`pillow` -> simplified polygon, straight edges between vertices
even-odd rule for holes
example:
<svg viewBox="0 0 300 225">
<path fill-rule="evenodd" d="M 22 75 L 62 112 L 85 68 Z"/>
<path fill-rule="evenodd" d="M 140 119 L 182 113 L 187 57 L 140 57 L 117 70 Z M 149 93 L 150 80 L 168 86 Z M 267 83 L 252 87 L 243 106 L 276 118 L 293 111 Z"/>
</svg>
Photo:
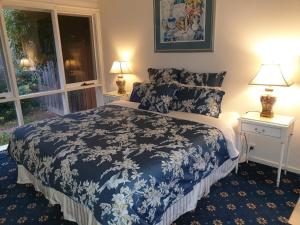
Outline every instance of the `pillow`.
<svg viewBox="0 0 300 225">
<path fill-rule="evenodd" d="M 140 103 L 142 98 L 145 96 L 145 93 L 147 89 L 150 85 L 150 83 L 144 83 L 137 82 L 133 83 L 133 88 L 132 92 L 130 96 L 130 101 L 132 102 L 136 102 Z"/>
<path fill-rule="evenodd" d="M 217 87 L 221 87 L 225 77 L 226 73 L 225 71 L 218 73 L 195 73 L 186 71 L 182 71 L 180 75 L 179 76 L 179 83 L 191 85 L 196 86 L 202 86 Z"/>
<path fill-rule="evenodd" d="M 183 70 L 179 70 L 174 68 L 169 68 L 159 69 L 149 68 L 148 71 L 150 83 L 167 83 L 175 81 L 179 82 L 179 78 L 180 74 Z"/>
<path fill-rule="evenodd" d="M 167 113 L 169 112 L 169 108 L 171 104 L 173 98 L 176 93 L 177 89 L 177 85 L 173 83 L 170 83 L 166 84 L 151 84 L 147 89 L 144 96 L 141 101 L 141 104 L 139 105 L 139 109 L 141 109 L 153 111 L 163 113 Z"/>
<path fill-rule="evenodd" d="M 178 84 L 177 91 L 170 108 L 171 110 L 178 111 L 196 113 L 204 115 L 218 118 L 218 117 L 221 112 L 221 105 L 222 99 L 225 93 L 224 91 L 213 88 L 206 87 L 188 86 Z"/>
</svg>

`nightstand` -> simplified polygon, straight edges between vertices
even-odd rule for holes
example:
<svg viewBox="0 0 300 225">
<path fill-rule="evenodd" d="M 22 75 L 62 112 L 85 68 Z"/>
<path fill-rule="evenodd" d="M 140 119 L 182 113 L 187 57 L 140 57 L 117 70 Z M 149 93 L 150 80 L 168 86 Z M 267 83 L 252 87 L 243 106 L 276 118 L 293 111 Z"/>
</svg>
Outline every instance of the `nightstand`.
<svg viewBox="0 0 300 225">
<path fill-rule="evenodd" d="M 104 103 L 105 105 L 111 102 L 121 100 L 128 100 L 129 98 L 129 94 L 125 93 L 127 94 L 118 94 L 118 92 L 116 91 L 112 91 L 114 92 L 108 92 L 104 93 Z"/>
<path fill-rule="evenodd" d="M 242 149 L 244 138 L 248 135 L 257 135 L 266 138 L 266 141 L 271 140 L 278 141 L 281 145 L 281 150 L 280 154 L 278 170 L 277 175 L 277 187 L 279 187 L 280 181 L 281 171 L 284 166 L 285 174 L 286 172 L 287 166 L 290 148 L 290 143 L 294 128 L 295 118 L 288 116 L 276 115 L 272 118 L 260 117 L 260 113 L 256 112 L 250 112 L 243 115 L 239 118 L 238 135 L 239 133 L 238 142 L 238 148 L 242 156 Z M 246 151 L 246 160 L 248 163 L 249 148 Z M 237 164 L 236 171 L 239 169 Z"/>
</svg>

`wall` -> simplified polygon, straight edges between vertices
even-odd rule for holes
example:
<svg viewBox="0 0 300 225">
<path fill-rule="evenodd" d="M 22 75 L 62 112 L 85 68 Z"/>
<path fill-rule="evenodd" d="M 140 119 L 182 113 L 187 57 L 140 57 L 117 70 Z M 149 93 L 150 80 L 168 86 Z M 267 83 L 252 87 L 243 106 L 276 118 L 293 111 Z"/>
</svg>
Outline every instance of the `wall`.
<svg viewBox="0 0 300 225">
<path fill-rule="evenodd" d="M 127 75 L 128 90 L 133 81 L 139 80 L 144 81 L 148 79 L 146 71 L 148 67 L 161 67 L 170 66 L 188 69 L 192 71 L 214 71 L 227 70 L 228 73 L 224 83 L 226 94 L 223 106 L 223 111 L 236 111 L 240 113 L 251 110 L 260 110 L 259 97 L 263 88 L 248 86 L 248 83 L 256 73 L 261 63 L 271 60 L 282 62 L 286 74 L 293 77 L 296 82 L 291 88 L 277 88 L 278 101 L 275 107 L 275 112 L 295 116 L 297 120 L 294 137 L 292 142 L 289 166 L 291 170 L 300 172 L 300 84 L 299 65 L 300 45 L 300 0 L 294 0 L 283 1 L 279 0 L 254 0 L 250 1 L 244 0 L 217 0 L 216 9 L 215 34 L 215 51 L 211 53 L 154 53 L 153 14 L 153 0 L 100 0 L 100 4 L 104 55 L 106 84 L 107 90 L 116 90 L 115 77 L 108 73 L 113 60 L 120 59 L 126 59 L 130 60 L 135 75 Z M 261 140 L 249 140 L 257 144 L 253 156 L 271 163 L 279 159 L 279 149 L 277 144 L 263 144 Z"/>
</svg>

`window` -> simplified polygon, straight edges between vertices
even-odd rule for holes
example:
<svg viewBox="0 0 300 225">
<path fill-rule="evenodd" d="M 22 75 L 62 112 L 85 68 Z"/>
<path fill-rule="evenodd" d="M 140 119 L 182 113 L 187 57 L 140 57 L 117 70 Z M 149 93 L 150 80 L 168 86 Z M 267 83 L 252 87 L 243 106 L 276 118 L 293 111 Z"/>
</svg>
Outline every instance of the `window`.
<svg viewBox="0 0 300 225">
<path fill-rule="evenodd" d="M 5 103 L 0 103 L 0 146 L 8 144 L 10 134 L 14 129 L 14 128 L 18 126 L 17 118 L 14 103 L 12 102 L 7 102 Z"/>
<path fill-rule="evenodd" d="M 15 3 L 10 4 L 8 9 L 3 2 L 4 8 L 0 8 L 0 20 L 1 24 L 0 29 L 0 146 L 8 143 L 9 135 L 17 126 L 69 113 L 93 108 L 101 103 L 101 82 L 99 74 L 99 53 L 97 37 L 97 20 L 99 16 L 94 10 L 85 10 L 81 16 L 82 9 L 70 8 L 60 7 L 59 12 L 54 6 L 52 10 L 47 6 L 43 9 L 24 9 L 18 4 L 16 8 L 12 7 Z"/>
<path fill-rule="evenodd" d="M 52 95 L 40 97 L 29 99 L 21 100 L 21 104 L 24 120 L 24 124 L 27 124 L 32 122 L 51 118 L 60 115 L 64 115 L 62 100 L 61 94 L 55 94 L 57 95 Z"/>
<path fill-rule="evenodd" d="M 11 9 L 4 9 L 4 15 L 8 38 L 12 54 L 12 58 L 14 66 L 18 89 L 20 95 L 52 90 L 59 89 L 60 85 L 58 72 L 54 38 L 52 21 L 51 17 L 51 13 L 45 12 L 28 11 Z"/>
<path fill-rule="evenodd" d="M 59 22 L 60 36 L 62 48 L 64 64 L 65 66 L 66 82 L 71 83 L 82 82 L 92 80 L 96 80 L 96 76 L 94 63 L 93 48 L 92 36 L 91 29 L 91 19 L 88 17 L 81 17 L 75 16 L 59 15 L 58 18 Z"/>
</svg>

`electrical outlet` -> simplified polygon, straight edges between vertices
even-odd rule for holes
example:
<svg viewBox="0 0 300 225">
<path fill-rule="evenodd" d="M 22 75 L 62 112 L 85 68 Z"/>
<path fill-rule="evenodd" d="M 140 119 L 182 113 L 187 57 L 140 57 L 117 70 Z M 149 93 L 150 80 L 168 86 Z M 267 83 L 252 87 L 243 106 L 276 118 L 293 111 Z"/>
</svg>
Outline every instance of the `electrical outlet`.
<svg viewBox="0 0 300 225">
<path fill-rule="evenodd" d="M 255 144 L 254 143 L 250 143 L 249 146 L 249 151 L 253 151 L 255 148 Z"/>
</svg>

